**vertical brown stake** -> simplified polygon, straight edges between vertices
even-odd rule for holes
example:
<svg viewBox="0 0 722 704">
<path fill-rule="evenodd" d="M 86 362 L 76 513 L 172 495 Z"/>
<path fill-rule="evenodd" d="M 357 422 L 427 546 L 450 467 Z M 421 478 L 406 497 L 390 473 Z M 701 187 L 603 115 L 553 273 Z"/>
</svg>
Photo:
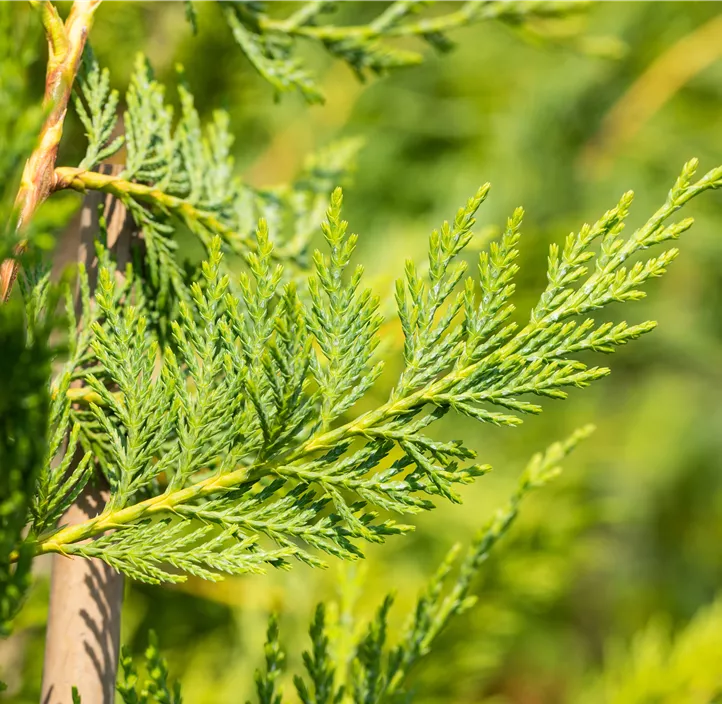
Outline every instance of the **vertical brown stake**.
<svg viewBox="0 0 722 704">
<path fill-rule="evenodd" d="M 98 559 L 70 558 L 54 554 L 52 567 L 50 605 L 46 640 L 41 704 L 70 704 L 73 685 L 77 687 L 84 704 L 113 704 L 119 654 L 120 622 L 123 591 L 123 576 Z M 122 203 L 113 197 L 94 192 L 87 195 L 81 214 L 79 232 L 78 261 L 84 261 L 88 271 L 92 295 L 97 281 L 97 260 L 93 243 L 99 232 L 98 207 L 104 201 L 108 230 L 108 248 L 114 252 L 121 273 L 130 258 L 130 245 L 135 226 Z M 109 496 L 104 484 L 97 480 L 93 486 L 88 486 L 61 520 L 61 524 L 80 523 L 101 512 Z M 118 173 L 122 167 L 104 165 L 100 170 L 105 173 Z"/>
</svg>

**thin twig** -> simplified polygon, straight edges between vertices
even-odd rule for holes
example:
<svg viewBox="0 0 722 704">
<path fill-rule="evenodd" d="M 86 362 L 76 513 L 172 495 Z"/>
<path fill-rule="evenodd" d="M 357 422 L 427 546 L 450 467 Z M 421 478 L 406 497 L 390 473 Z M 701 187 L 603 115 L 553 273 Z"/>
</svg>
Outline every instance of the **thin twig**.
<svg viewBox="0 0 722 704">
<path fill-rule="evenodd" d="M 198 208 L 182 198 L 171 195 L 156 187 L 126 180 L 120 176 L 103 174 L 84 169 L 68 167 L 59 167 L 54 170 L 53 190 L 70 189 L 83 193 L 94 190 L 112 195 L 124 202 L 131 198 L 164 211 L 174 213 L 188 225 L 199 224 L 211 233 L 219 235 L 238 252 L 253 250 L 256 244 L 249 238 L 242 235 L 220 221 L 213 213 Z"/>
</svg>

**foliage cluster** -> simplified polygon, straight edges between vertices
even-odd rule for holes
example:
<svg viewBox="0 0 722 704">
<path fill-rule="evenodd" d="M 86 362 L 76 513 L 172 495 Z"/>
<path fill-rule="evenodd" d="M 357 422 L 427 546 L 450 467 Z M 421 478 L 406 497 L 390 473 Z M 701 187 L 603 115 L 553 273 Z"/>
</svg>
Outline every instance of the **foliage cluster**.
<svg viewBox="0 0 722 704">
<path fill-rule="evenodd" d="M 260 190 L 235 177 L 229 115 L 216 111 L 206 125 L 181 74 L 177 118 L 146 58 L 139 55 L 124 101 L 123 134 L 119 134 L 119 94 L 88 48 L 74 102 L 89 143 L 79 166 L 55 168 L 55 188 L 110 193 L 124 203 L 139 229 L 133 265 L 120 272 L 104 244 L 104 218 L 97 245 L 97 285 L 81 264 L 76 281 L 53 286 L 48 273 L 27 263 L 21 281 L 24 313 L 18 299 L 2 307 L 2 467 L 0 618 L 5 631 L 28 586 L 30 558 L 47 552 L 102 560 L 133 579 L 154 584 L 198 577 L 211 581 L 298 562 L 321 567 L 329 558 L 358 559 L 364 546 L 410 530 L 400 519 L 432 508 L 441 499 L 459 503 L 459 489 L 490 469 L 472 462 L 476 451 L 460 441 L 439 440 L 437 423 L 448 414 L 489 425 L 517 426 L 524 415 L 541 413 L 540 399 L 565 399 L 569 388 L 585 387 L 610 371 L 588 364 L 589 353 L 610 353 L 654 328 L 653 321 L 632 325 L 597 318 L 602 308 L 644 298 L 643 285 L 665 273 L 676 248 L 649 255 L 646 249 L 675 240 L 691 226 L 692 219 L 669 222 L 676 211 L 702 192 L 722 187 L 722 166 L 695 180 L 696 160 L 687 163 L 659 210 L 628 235 L 623 233 L 633 197 L 630 192 L 600 218 L 549 249 L 545 286 L 522 318 L 513 305 L 523 212 L 516 209 L 498 239 L 485 248 L 474 241 L 477 212 L 490 191 L 486 184 L 429 238 L 427 263 L 408 262 L 394 292 L 403 343 L 403 367 L 386 400 L 373 397 L 384 368 L 382 330 L 387 303 L 366 287 L 362 267 L 351 265 L 357 241 L 342 218 L 342 192 L 333 187 L 348 174 L 358 143 L 348 139 L 318 153 L 292 185 Z M 533 459 L 509 505 L 499 511 L 471 546 L 452 579 L 454 553 L 445 560 L 411 611 L 396 645 L 388 646 L 390 597 L 344 655 L 333 648 L 334 632 L 323 604 L 316 611 L 295 689 L 302 702 L 408 700 L 406 673 L 426 653 L 449 619 L 472 606 L 471 582 L 497 540 L 513 522 L 523 494 L 551 478 L 558 462 L 585 432 Z M 446 30 L 487 18 L 519 26 L 567 11 L 547 3 L 465 3 L 453 11 L 419 20 L 422 3 L 394 2 L 367 26 L 325 26 L 319 20 L 333 3 L 312 1 L 285 19 L 272 18 L 256 3 L 225 5 L 222 12 L 247 59 L 277 91 L 299 90 L 311 103 L 320 99 L 319 88 L 293 51 L 295 37 L 311 38 L 362 75 L 416 63 L 418 56 L 385 43 L 388 38 L 416 36 L 443 50 L 449 46 Z M 169 686 L 167 667 L 152 639 L 145 682 L 126 652 L 119 692 L 125 702 L 180 701 L 179 691 Z M 101 515 L 76 526 L 57 525 L 63 513 L 98 475 L 110 484 L 110 498 Z M 276 620 L 270 622 L 264 669 L 256 677 L 259 702 L 280 703 L 278 683 L 284 660 Z M 652 659 L 679 672 L 679 689 L 690 685 L 684 644 Z M 179 262 L 177 236 L 196 236 L 207 256 L 199 267 Z M 47 344 L 61 296 L 68 321 L 67 350 L 53 349 Z M 111 176 L 92 169 L 122 154 L 123 172 Z M 481 248 L 476 276 L 467 276 L 468 250 Z M 315 227 L 323 212 L 323 249 L 314 250 Z M 8 156 L 5 173 L 13 173 L 24 147 Z M 654 633 L 639 650 L 663 652 Z M 705 640 L 691 627 L 690 641 Z M 50 387 L 50 361 L 57 362 Z"/>
</svg>

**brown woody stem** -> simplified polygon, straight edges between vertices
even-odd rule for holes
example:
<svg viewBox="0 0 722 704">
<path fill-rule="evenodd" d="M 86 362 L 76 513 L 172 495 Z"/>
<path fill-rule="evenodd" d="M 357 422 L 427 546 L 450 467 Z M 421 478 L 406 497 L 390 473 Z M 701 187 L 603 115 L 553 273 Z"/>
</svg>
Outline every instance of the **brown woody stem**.
<svg viewBox="0 0 722 704">
<path fill-rule="evenodd" d="M 25 165 L 19 190 L 15 202 L 17 217 L 16 229 L 22 230 L 29 222 L 39 206 L 50 194 L 54 187 L 54 169 L 65 117 L 74 81 L 95 11 L 102 0 L 75 0 L 67 20 L 63 23 L 56 9 L 50 0 L 37 3 L 48 40 L 49 54 L 47 66 L 45 92 L 43 104 L 48 114 L 40 132 L 37 145 Z M 3 261 L 0 267 L 0 301 L 7 301 L 18 272 L 19 265 L 16 259 Z M 20 255 L 26 250 L 27 242 L 21 241 L 16 248 L 15 254 Z"/>
</svg>

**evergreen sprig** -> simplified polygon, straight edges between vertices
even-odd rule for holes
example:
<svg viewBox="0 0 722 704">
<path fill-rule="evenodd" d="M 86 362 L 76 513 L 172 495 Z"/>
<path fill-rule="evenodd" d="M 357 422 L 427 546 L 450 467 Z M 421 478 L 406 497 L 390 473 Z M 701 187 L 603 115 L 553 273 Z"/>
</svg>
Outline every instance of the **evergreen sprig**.
<svg viewBox="0 0 722 704">
<path fill-rule="evenodd" d="M 388 656 L 387 671 L 384 680 L 386 697 L 404 698 L 406 678 L 418 660 L 429 654 L 435 640 L 451 619 L 465 612 L 476 603 L 476 597 L 470 592 L 475 578 L 497 542 L 507 533 L 517 516 L 522 502 L 530 492 L 545 485 L 556 477 L 561 471 L 560 463 L 576 446 L 593 432 L 593 426 L 586 426 L 577 430 L 568 439 L 553 444 L 543 452 L 534 455 L 522 474 L 517 487 L 506 505 L 499 509 L 483 529 L 479 531 L 460 563 L 457 575 L 450 588 L 446 588 L 460 548 L 458 545 L 451 549 L 431 580 L 419 597 L 412 615 L 408 618 L 406 627 L 398 645 L 393 648 Z"/>
<path fill-rule="evenodd" d="M 124 136 L 120 135 L 112 139 L 117 123 L 116 111 L 119 99 L 118 91 L 110 88 L 110 75 L 107 67 L 101 70 L 89 47 L 83 55 L 83 71 L 79 73 L 75 95 L 74 105 L 83 126 L 88 140 L 88 145 L 85 156 L 79 165 L 79 169 L 91 169 L 117 152 L 124 143 Z"/>
<path fill-rule="evenodd" d="M 428 268 L 408 263 L 395 296 L 404 340 L 404 368 L 387 401 L 361 414 L 353 411 L 382 373 L 379 355 L 380 304 L 352 263 L 356 242 L 341 214 L 342 191 L 332 189 L 348 170 L 353 143 L 324 151 L 291 186 L 254 190 L 235 177 L 228 117 L 219 111 L 204 125 L 181 75 L 178 90 L 180 111 L 173 111 L 147 60 L 139 55 L 126 97 L 122 136 L 117 128 L 118 93 L 88 50 L 77 87 L 76 108 L 89 142 L 78 168 L 54 168 L 66 110 L 97 2 L 76 3 L 65 21 L 51 2 L 35 2 L 50 46 L 44 110 L 19 111 L 14 88 L 1 96 L 0 141 L 5 141 L 0 171 L 11 174 L 32 145 L 14 203 L 9 186 L 0 187 L 0 207 L 7 230 L 20 229 L 1 243 L 3 301 L 8 298 L 18 272 L 17 259 L 35 234 L 26 228 L 55 189 L 97 190 L 119 198 L 138 225 L 136 265 L 118 272 L 102 242 L 97 243 L 98 285 L 80 265 L 76 293 L 66 280 L 56 290 L 47 272 L 27 266 L 21 279 L 25 309 L 12 301 L 0 308 L 0 633 L 5 634 L 27 588 L 33 556 L 55 552 L 74 559 L 99 559 L 137 581 L 180 582 L 190 575 L 210 580 L 289 565 L 293 558 L 320 567 L 326 555 L 355 560 L 366 544 L 412 529 L 399 521 L 444 499 L 461 501 L 457 490 L 488 470 L 461 441 L 439 441 L 431 426 L 448 412 L 506 427 L 542 410 L 539 398 L 564 398 L 571 387 L 584 387 L 609 372 L 579 360 L 581 352 L 611 352 L 655 326 L 602 323 L 594 316 L 609 303 L 639 300 L 648 280 L 663 275 L 677 249 L 650 256 L 644 250 L 675 239 L 692 225 L 691 219 L 669 224 L 670 217 L 696 194 L 722 186 L 722 167 L 693 182 L 696 161 L 686 165 L 663 206 L 641 228 L 622 236 L 632 196 L 549 251 L 546 286 L 521 328 L 514 320 L 514 288 L 523 211 L 514 211 L 501 238 L 479 257 L 477 278 L 465 274 L 477 211 L 489 193 L 485 185 L 430 238 Z M 416 37 L 443 51 L 451 48 L 450 31 L 482 20 L 497 20 L 513 27 L 577 11 L 579 4 L 468 2 L 425 15 L 426 2 L 392 1 L 367 24 L 349 27 L 324 22 L 337 2 L 305 2 L 280 20 L 256 2 L 223 5 L 234 38 L 257 71 L 279 92 L 298 91 L 311 103 L 323 99 L 314 77 L 296 52 L 296 39 L 310 39 L 362 77 L 417 63 L 422 57 L 394 43 Z M 305 673 L 293 679 L 303 703 L 409 701 L 408 675 L 452 617 L 472 606 L 472 581 L 491 550 L 512 523 L 526 492 L 554 477 L 556 463 L 588 432 L 586 428 L 532 461 L 511 499 L 478 536 L 455 572 L 453 550 L 420 597 L 395 646 L 389 630 L 392 597 L 386 597 L 347 661 L 335 654 L 323 604 L 316 611 L 310 630 L 311 647 L 303 656 Z M 180 690 L 168 685 L 168 669 L 152 635 L 143 684 L 127 652 L 123 653 L 122 701 L 180 703 Z M 281 704 L 284 658 L 276 619 L 270 619 L 265 670 L 255 677 L 261 704 Z M 101 514 L 76 525 L 57 525 L 96 472 L 111 488 Z M 59 290 L 64 291 L 70 331 L 66 359 L 54 358 L 48 342 Z M 207 260 L 196 270 L 177 260 L 177 230 L 190 231 L 206 249 Z M 315 223 L 325 209 L 325 250 L 308 256 Z M 123 149 L 124 169 L 118 176 L 92 172 Z M 227 274 L 227 253 L 241 255 L 246 267 L 237 277 Z M 195 31 L 197 21 L 192 2 L 185 9 Z M 47 389 L 53 360 L 60 373 Z M 11 27 L 0 9 L 0 25 Z"/>
<path fill-rule="evenodd" d="M 282 698 L 277 681 L 283 670 L 285 662 L 285 654 L 281 647 L 279 640 L 279 629 L 277 617 L 272 615 L 269 620 L 264 648 L 265 660 L 265 670 L 255 672 L 255 683 L 259 704 L 281 704 Z"/>
<path fill-rule="evenodd" d="M 321 227 L 330 251 L 330 257 L 326 258 L 318 251 L 314 254 L 315 274 L 309 278 L 310 309 L 306 322 L 322 353 L 323 361 L 314 356 L 313 373 L 321 400 L 319 424 L 321 428 L 327 428 L 330 423 L 363 396 L 382 371 L 382 363 L 371 364 L 378 341 L 377 333 L 383 320 L 378 312 L 379 300 L 367 289 L 358 291 L 364 268 L 358 265 L 347 283 L 343 279 L 356 245 L 357 235 L 347 235 L 347 223 L 341 219 L 342 193 L 337 188 L 332 195 L 326 222 Z"/>
<path fill-rule="evenodd" d="M 374 617 L 358 640 L 348 661 L 342 661 L 334 650 L 324 603 L 317 606 L 309 631 L 311 648 L 303 653 L 304 674 L 295 674 L 293 681 L 298 696 L 304 704 L 333 704 L 349 700 L 357 704 L 412 701 L 413 693 L 408 684 L 408 677 L 419 660 L 429 655 L 436 639 L 453 618 L 464 613 L 475 604 L 476 598 L 471 592 L 475 577 L 497 543 L 508 531 L 518 514 L 520 505 L 529 492 L 546 484 L 560 474 L 560 462 L 594 429 L 590 425 L 578 430 L 563 442 L 554 443 L 545 452 L 536 454 L 528 464 L 507 504 L 498 510 L 469 546 L 462 560 L 458 559 L 461 546 L 457 544 L 450 550 L 417 600 L 395 645 L 390 645 L 389 618 L 393 602 L 391 594 L 384 598 Z M 278 653 L 280 647 L 278 629 L 270 630 L 266 648 Z M 272 675 L 274 682 L 278 675 L 276 669 L 268 673 L 257 672 L 256 677 L 267 681 Z"/>
<path fill-rule="evenodd" d="M 309 629 L 310 647 L 302 654 L 303 670 L 293 676 L 294 689 L 302 704 L 318 704 L 408 702 L 413 700 L 413 690 L 409 685 L 409 676 L 418 662 L 432 652 L 436 639 L 452 619 L 462 614 L 475 604 L 476 598 L 472 593 L 474 581 L 489 554 L 513 524 L 522 502 L 530 492 L 545 485 L 560 473 L 560 464 L 576 446 L 593 431 L 590 425 L 576 431 L 564 441 L 555 443 L 531 459 L 521 476 L 516 489 L 506 504 L 498 510 L 479 532 L 459 561 L 460 545 L 454 545 L 419 596 L 394 644 L 390 642 L 389 618 L 393 602 L 391 594 L 384 598 L 374 617 L 357 640 L 347 660 L 336 650 L 325 603 L 317 604 Z M 258 704 L 280 704 L 286 700 L 280 681 L 285 672 L 286 655 L 281 643 L 278 616 L 272 615 L 269 620 L 264 649 L 266 666 L 254 673 Z M 157 697 L 158 702 L 180 702 L 180 688 L 175 689 L 175 699 L 171 699 L 167 683 L 167 666 L 157 652 L 157 639 L 151 633 L 151 643 L 146 654 L 149 673 L 155 673 L 152 683 L 166 698 Z M 156 700 L 139 698 L 139 679 L 129 653 L 125 650 L 121 662 L 125 675 L 118 688 L 125 704 Z"/>
<path fill-rule="evenodd" d="M 146 57 L 138 54 L 125 101 L 127 106 L 123 119 L 125 134 L 109 141 L 116 128 L 117 91 L 110 89 L 108 69 L 101 69 L 90 51 L 84 57 L 85 71 L 78 85 L 76 107 L 89 139 L 86 156 L 78 167 L 56 168 L 56 188 L 70 188 L 83 192 L 95 190 L 115 195 L 128 209 L 140 230 L 143 242 L 143 271 L 138 272 L 146 285 L 146 300 L 159 312 L 187 299 L 189 278 L 177 256 L 176 233 L 180 227 L 189 230 L 208 251 L 212 238 L 220 236 L 226 250 L 243 255 L 255 247 L 253 232 L 260 216 L 268 221 L 275 245 L 274 257 L 305 269 L 310 238 L 333 188 L 343 182 L 352 167 L 359 140 L 344 140 L 328 146 L 310 158 L 294 184 L 257 190 L 245 184 L 235 175 L 228 114 L 215 110 L 209 123 L 204 126 L 195 106 L 193 96 L 181 78 L 178 88 L 181 109 L 177 119 L 166 99 L 164 86 L 157 81 Z M 91 171 L 99 162 L 117 153 L 125 144 L 125 169 L 117 176 Z"/>
<path fill-rule="evenodd" d="M 129 649 L 125 646 L 121 649 L 120 666 L 116 689 L 123 704 L 183 704 L 180 682 L 169 683 L 169 675 L 167 662 L 160 652 L 158 638 L 155 632 L 151 630 L 148 637 L 148 645 L 144 652 L 144 674 L 139 672 Z M 72 687 L 72 698 L 73 704 L 82 704 L 82 699 L 76 687 Z"/>
<path fill-rule="evenodd" d="M 299 5 L 285 18 L 274 17 L 268 12 L 266 2 L 223 3 L 225 16 L 234 38 L 249 61 L 262 77 L 279 93 L 297 91 L 310 103 L 323 102 L 323 95 L 313 74 L 298 55 L 295 40 L 301 38 L 320 45 L 329 55 L 346 63 L 362 81 L 369 74 L 381 75 L 396 69 L 416 65 L 423 61 L 423 54 L 397 45 L 396 40 L 414 38 L 422 40 L 438 51 L 449 51 L 454 45 L 448 33 L 460 28 L 487 21 L 496 21 L 517 29 L 544 19 L 561 17 L 576 13 L 585 8 L 584 3 L 482 1 L 472 0 L 436 13 L 426 13 L 427 7 L 439 4 L 423 0 L 397 0 L 391 3 L 366 24 L 344 26 L 327 21 L 326 15 L 339 11 L 341 3 L 325 0 L 310 0 Z"/>
<path fill-rule="evenodd" d="M 653 328 L 653 323 L 609 325 L 588 316 L 610 303 L 640 299 L 644 282 L 663 274 L 677 249 L 627 264 L 638 252 L 676 238 L 693 224 L 689 218 L 669 225 L 666 221 L 697 193 L 722 186 L 722 167 L 692 183 L 696 162 L 688 163 L 659 211 L 626 238 L 622 233 L 632 196 L 625 193 L 618 205 L 550 251 L 546 286 L 523 328 L 509 320 L 522 211 L 516 210 L 500 240 L 479 257 L 479 281 L 464 277 L 464 265 L 454 262 L 471 240 L 476 213 L 489 191 L 485 185 L 430 240 L 428 273 L 421 276 L 410 262 L 396 292 L 405 340 L 406 367 L 388 402 L 344 422 L 344 417 L 378 376 L 379 366 L 372 356 L 379 319 L 375 298 L 361 286 L 361 272 L 346 273 L 355 243 L 340 215 L 341 193 L 334 193 L 323 230 L 330 255 L 314 254 L 314 270 L 305 287 L 285 280 L 264 221 L 259 225 L 254 246 L 236 286 L 222 270 L 221 239 L 212 239 L 202 281 L 194 283 L 172 327 L 173 342 L 162 347 L 152 338 L 143 309 L 121 301 L 111 269 L 101 269 L 96 300 L 100 318 L 93 323 L 90 345 L 97 370 L 77 371 L 96 398 L 89 408 L 112 494 L 104 513 L 88 522 L 41 534 L 36 550 L 99 557 L 129 575 L 150 581 L 183 579 L 183 573 L 209 576 L 260 569 L 264 564 L 285 565 L 290 556 L 318 566 L 320 551 L 348 559 L 360 556 L 360 541 L 378 542 L 410 528 L 392 519 L 431 508 L 436 496 L 459 501 L 456 489 L 489 469 L 465 462 L 475 455 L 461 443 L 436 440 L 428 427 L 450 411 L 484 422 L 512 426 L 542 409 L 532 398 L 565 398 L 568 387 L 584 387 L 610 371 L 578 360 L 578 352 L 609 352 Z M 39 515 L 36 533 L 44 529 Z"/>
<path fill-rule="evenodd" d="M 128 649 L 123 647 L 120 660 L 121 672 L 117 686 L 117 690 L 124 704 L 182 704 L 182 700 L 179 683 L 175 683 L 171 686 L 168 681 L 168 669 L 166 661 L 160 653 L 158 639 L 154 631 L 150 631 L 148 645 L 145 651 L 146 668 L 147 674 L 143 679 L 139 674 Z"/>
</svg>

